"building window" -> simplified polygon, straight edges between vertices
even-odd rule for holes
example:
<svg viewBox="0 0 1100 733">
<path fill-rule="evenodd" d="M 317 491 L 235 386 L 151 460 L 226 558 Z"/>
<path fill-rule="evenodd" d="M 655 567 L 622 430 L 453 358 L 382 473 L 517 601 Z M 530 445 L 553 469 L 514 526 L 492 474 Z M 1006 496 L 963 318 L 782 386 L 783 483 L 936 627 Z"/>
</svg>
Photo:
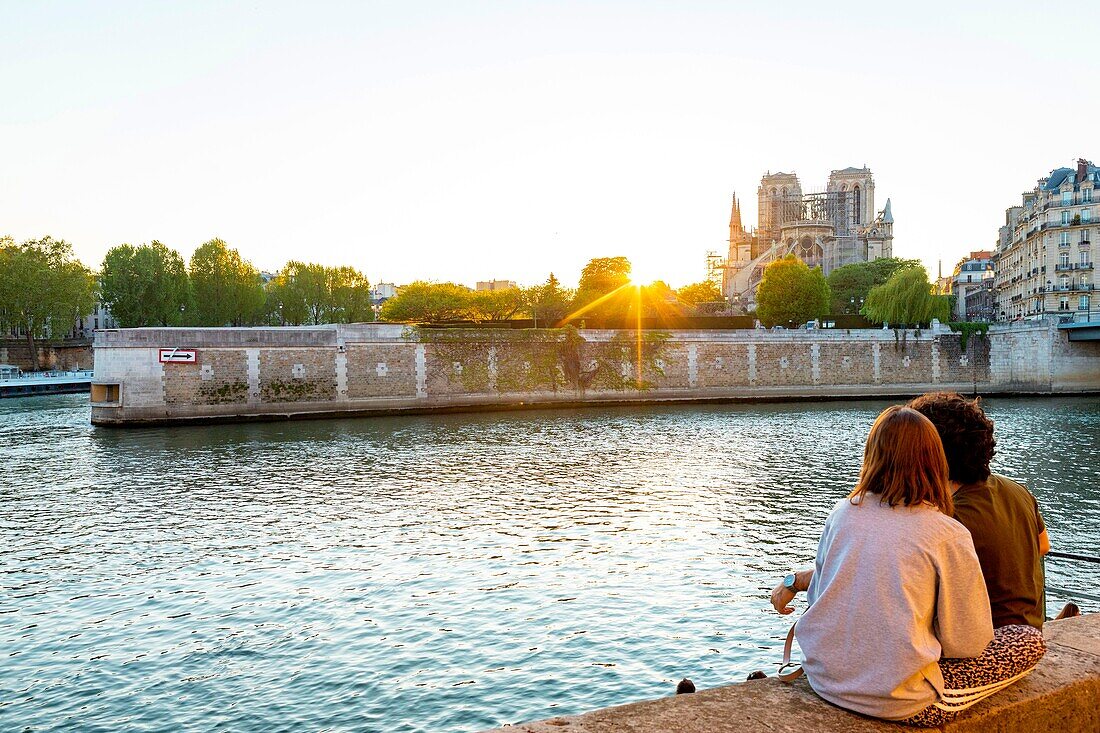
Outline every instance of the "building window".
<svg viewBox="0 0 1100 733">
<path fill-rule="evenodd" d="M 1091 221 L 1091 210 L 1087 208 L 1081 210 L 1080 215 L 1080 219 L 1082 223 L 1087 223 Z"/>
<path fill-rule="evenodd" d="M 1079 297 L 1078 310 L 1089 311 L 1089 300 L 1090 300 L 1088 295 L 1082 295 Z"/>
<path fill-rule="evenodd" d="M 1083 250 L 1079 252 L 1079 262 L 1081 266 L 1088 266 L 1090 263 L 1090 252 L 1087 250 Z"/>
<path fill-rule="evenodd" d="M 1062 191 L 1062 206 L 1068 206 L 1073 204 L 1073 191 Z"/>
<path fill-rule="evenodd" d="M 1070 242 L 1070 236 L 1069 232 L 1060 232 L 1060 246 L 1069 246 Z"/>
<path fill-rule="evenodd" d="M 1064 310 L 1069 310 L 1069 297 L 1061 297 L 1059 303 L 1059 310 L 1066 311 Z"/>
<path fill-rule="evenodd" d="M 1070 212 L 1064 209 L 1061 213 L 1061 224 L 1064 226 L 1070 224 Z"/>
<path fill-rule="evenodd" d="M 1068 267 L 1069 263 L 1069 252 L 1062 252 L 1060 255 L 1060 267 Z"/>
<path fill-rule="evenodd" d="M 857 184 L 853 189 L 853 203 L 854 215 L 853 219 L 856 224 L 861 223 L 861 205 L 862 201 L 861 196 L 861 189 Z"/>
<path fill-rule="evenodd" d="M 1068 276 L 1063 276 L 1060 278 L 1059 287 L 1062 290 L 1067 290 L 1069 286 L 1069 281 Z"/>
<path fill-rule="evenodd" d="M 1082 203 L 1090 203 L 1092 200 L 1092 195 L 1093 191 L 1090 187 L 1082 190 Z"/>
</svg>

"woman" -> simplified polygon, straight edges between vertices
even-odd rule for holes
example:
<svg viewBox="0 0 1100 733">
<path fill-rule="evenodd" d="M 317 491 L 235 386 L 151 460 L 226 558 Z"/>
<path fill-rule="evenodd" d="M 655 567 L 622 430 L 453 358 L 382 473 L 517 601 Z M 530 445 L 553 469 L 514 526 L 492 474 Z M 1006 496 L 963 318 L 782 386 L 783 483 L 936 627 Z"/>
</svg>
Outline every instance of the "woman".
<svg viewBox="0 0 1100 733">
<path fill-rule="evenodd" d="M 795 634 L 804 655 L 803 667 L 812 688 L 823 698 L 839 706 L 871 716 L 918 725 L 939 726 L 970 705 L 1003 688 L 1031 670 L 1045 652 L 1041 633 L 1029 626 L 1005 626 L 994 632 L 986 588 L 970 534 L 953 518 L 946 457 L 934 424 L 913 409 L 894 405 L 877 417 L 868 437 L 859 482 L 849 496 L 838 503 L 826 521 L 813 570 L 792 574 L 773 592 L 772 603 L 782 613 L 791 613 L 788 604 L 796 591 L 808 589 L 808 608 L 796 625 Z"/>
</svg>

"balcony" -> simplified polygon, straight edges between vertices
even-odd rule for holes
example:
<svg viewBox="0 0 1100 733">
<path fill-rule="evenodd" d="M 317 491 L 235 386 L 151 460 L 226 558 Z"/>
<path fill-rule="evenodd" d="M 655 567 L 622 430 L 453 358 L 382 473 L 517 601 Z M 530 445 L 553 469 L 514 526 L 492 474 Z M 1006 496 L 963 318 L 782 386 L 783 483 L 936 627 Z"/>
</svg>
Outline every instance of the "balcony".
<svg viewBox="0 0 1100 733">
<path fill-rule="evenodd" d="M 1060 249 L 1068 249 L 1071 247 L 1071 243 L 1067 241 L 1061 241 L 1063 242 L 1059 242 L 1058 247 Z"/>
</svg>

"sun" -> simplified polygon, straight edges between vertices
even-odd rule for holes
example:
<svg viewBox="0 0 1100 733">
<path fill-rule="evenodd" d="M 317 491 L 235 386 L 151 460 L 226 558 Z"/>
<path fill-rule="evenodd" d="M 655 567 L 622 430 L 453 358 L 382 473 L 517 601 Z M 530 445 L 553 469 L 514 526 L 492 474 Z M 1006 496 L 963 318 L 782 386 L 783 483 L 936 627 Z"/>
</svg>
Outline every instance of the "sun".
<svg viewBox="0 0 1100 733">
<path fill-rule="evenodd" d="M 667 276 L 662 272 L 662 268 L 655 262 L 651 260 L 642 258 L 636 260 L 631 257 L 631 262 L 632 266 L 630 280 L 631 284 L 638 286 L 645 286 L 659 280 L 664 280 Z"/>
</svg>

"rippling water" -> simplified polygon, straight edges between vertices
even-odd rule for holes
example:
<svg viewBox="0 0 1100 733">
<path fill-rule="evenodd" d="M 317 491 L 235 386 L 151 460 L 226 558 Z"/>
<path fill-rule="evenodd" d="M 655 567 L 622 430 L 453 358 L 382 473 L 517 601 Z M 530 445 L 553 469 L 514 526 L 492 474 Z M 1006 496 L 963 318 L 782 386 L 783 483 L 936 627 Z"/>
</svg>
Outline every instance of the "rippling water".
<svg viewBox="0 0 1100 733">
<path fill-rule="evenodd" d="M 667 694 L 684 674 L 704 688 L 741 680 L 750 670 L 773 667 L 788 620 L 768 612 L 767 591 L 788 569 L 811 561 L 825 513 L 853 484 L 866 431 L 885 403 L 871 402 L 499 413 L 135 430 L 91 428 L 84 395 L 0 400 L 0 730 L 471 730 Z M 989 400 L 999 432 L 998 471 L 1027 480 L 1041 502 L 1056 549 L 1096 553 L 1100 540 L 1100 400 Z M 1096 586 L 1098 570 L 1050 562 L 1050 580 Z"/>
</svg>

